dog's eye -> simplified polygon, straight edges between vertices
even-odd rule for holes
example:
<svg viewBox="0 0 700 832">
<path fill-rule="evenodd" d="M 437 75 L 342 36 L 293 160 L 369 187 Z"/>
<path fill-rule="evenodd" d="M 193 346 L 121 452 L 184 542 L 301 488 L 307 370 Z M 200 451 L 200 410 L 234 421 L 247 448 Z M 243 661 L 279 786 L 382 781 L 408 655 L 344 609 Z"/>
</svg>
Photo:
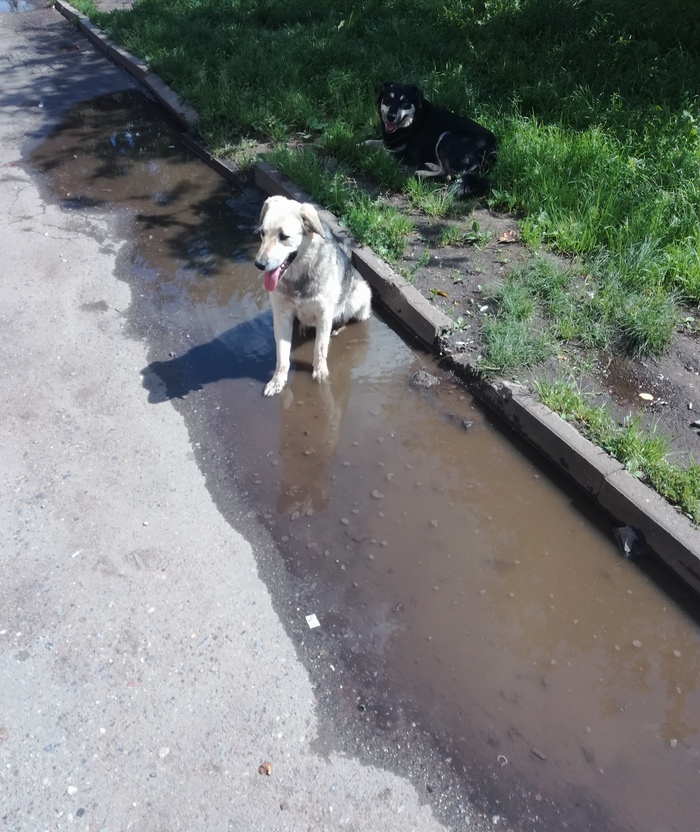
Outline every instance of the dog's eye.
<svg viewBox="0 0 700 832">
<path fill-rule="evenodd" d="M 283 232 L 279 232 L 279 237 L 280 241 L 285 241 L 289 239 L 289 235 L 288 235 Z"/>
</svg>

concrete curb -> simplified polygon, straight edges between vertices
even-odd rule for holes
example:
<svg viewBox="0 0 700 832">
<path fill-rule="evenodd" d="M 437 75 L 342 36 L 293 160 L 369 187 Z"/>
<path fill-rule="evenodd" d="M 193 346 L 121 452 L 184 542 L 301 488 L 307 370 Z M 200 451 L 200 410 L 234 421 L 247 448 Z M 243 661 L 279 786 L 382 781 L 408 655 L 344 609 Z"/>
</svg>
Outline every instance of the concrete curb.
<svg viewBox="0 0 700 832">
<path fill-rule="evenodd" d="M 72 23 L 100 50 L 112 61 L 123 68 L 146 87 L 157 100 L 179 121 L 188 128 L 192 128 L 198 120 L 198 113 L 182 101 L 176 93 L 158 76 L 149 70 L 146 64 L 114 43 L 83 14 L 63 0 L 56 0 L 54 8 Z"/>
<path fill-rule="evenodd" d="M 630 525 L 640 532 L 649 548 L 691 588 L 700 594 L 700 532 L 687 517 L 677 512 L 654 491 L 629 474 L 622 465 L 584 438 L 570 425 L 519 386 L 503 382 L 489 383 L 479 379 L 477 370 L 462 355 L 447 358 L 453 370 L 469 380 L 472 391 L 529 443 L 576 484 L 620 525 Z M 336 235 L 351 247 L 354 265 L 371 286 L 378 300 L 407 330 L 435 352 L 439 352 L 441 335 L 451 330 L 451 321 L 369 249 L 355 245 L 333 214 L 320 208 L 321 217 Z M 198 122 L 198 114 L 181 100 L 169 87 L 142 62 L 112 42 L 83 15 L 63 0 L 56 0 L 55 8 L 78 27 L 93 44 L 145 86 L 169 113 L 189 129 Z M 309 196 L 267 163 L 260 162 L 255 165 L 255 182 L 263 191 L 307 202 L 312 201 Z M 234 168 L 213 156 L 191 136 L 184 136 L 183 143 L 226 177 L 240 185 L 242 177 Z"/>
</svg>

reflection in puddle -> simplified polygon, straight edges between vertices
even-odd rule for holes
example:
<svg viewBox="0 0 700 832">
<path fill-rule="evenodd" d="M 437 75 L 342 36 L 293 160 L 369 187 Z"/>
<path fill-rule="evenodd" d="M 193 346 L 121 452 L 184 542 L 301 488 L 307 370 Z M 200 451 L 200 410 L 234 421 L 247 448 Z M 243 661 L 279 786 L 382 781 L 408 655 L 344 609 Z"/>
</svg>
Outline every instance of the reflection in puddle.
<svg viewBox="0 0 700 832">
<path fill-rule="evenodd" d="M 282 464 L 279 495 L 276 504 L 277 513 L 291 515 L 310 515 L 326 508 L 329 502 L 329 470 L 336 456 L 343 418 L 350 399 L 352 370 L 362 364 L 366 358 L 369 339 L 368 323 L 357 323 L 348 328 L 346 337 L 341 341 L 339 335 L 332 339 L 329 351 L 329 360 L 333 360 L 334 372 L 327 384 L 317 385 L 311 378 L 313 359 L 313 340 L 308 339 L 295 350 L 296 372 L 280 395 L 280 454 Z"/>
<path fill-rule="evenodd" d="M 32 11 L 46 6 L 43 0 L 0 0 L 0 13 L 18 13 Z"/>
<path fill-rule="evenodd" d="M 314 675 L 322 704 L 331 699 L 338 721 L 372 750 L 368 759 L 383 759 L 381 747 L 391 746 L 399 768 L 409 766 L 403 749 L 430 735 L 476 803 L 516 826 L 546 830 L 691 830 L 700 809 L 700 640 L 696 621 L 680 609 L 691 602 L 653 563 L 637 565 L 618 556 L 610 540 L 609 525 L 500 436 L 470 398 L 447 378 L 430 391 L 411 386 L 411 375 L 431 361 L 413 352 L 378 318 L 348 327 L 331 342 L 331 384 L 318 386 L 310 378 L 312 338 L 294 344 L 295 369 L 283 396 L 266 400 L 261 392 L 275 365 L 268 299 L 250 257 L 257 243 L 251 233 L 262 197 L 256 191 L 237 193 L 202 164 L 190 158 L 148 104 L 130 95 L 100 99 L 75 109 L 36 153 L 33 163 L 48 174 L 54 192 L 68 210 L 129 211 L 131 248 L 124 270 L 133 288 L 135 328 L 150 339 L 152 362 L 142 376 L 151 403 L 174 402 L 187 422 L 209 485 L 224 513 L 233 489 L 244 490 L 251 509 L 276 540 L 294 587 L 294 610 L 317 613 L 321 625 L 312 638 L 292 632 Z M 426 773 L 414 775 L 431 801 L 444 800 L 449 777 L 438 788 Z"/>
</svg>

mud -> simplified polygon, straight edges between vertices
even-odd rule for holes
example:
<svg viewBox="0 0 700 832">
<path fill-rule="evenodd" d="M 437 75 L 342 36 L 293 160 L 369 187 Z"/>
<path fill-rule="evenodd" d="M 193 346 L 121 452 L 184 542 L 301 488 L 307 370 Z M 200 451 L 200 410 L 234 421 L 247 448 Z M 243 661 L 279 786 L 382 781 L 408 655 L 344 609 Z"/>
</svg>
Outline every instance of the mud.
<svg viewBox="0 0 700 832">
<path fill-rule="evenodd" d="M 290 386 L 273 401 L 261 396 L 275 362 L 268 299 L 252 262 L 254 225 L 263 195 L 251 189 L 237 191 L 187 154 L 160 111 L 133 93 L 97 99 L 73 109 L 31 158 L 65 211 L 110 213 L 131 241 L 119 267 L 136 300 L 127 315 L 133 336 L 147 339 L 152 360 L 142 371 L 145 394 L 154 407 L 174 404 L 187 423 L 194 452 L 222 514 L 231 518 L 232 494 L 243 494 L 251 538 L 260 525 L 279 545 L 280 561 L 260 557 L 259 568 L 316 683 L 319 705 L 334 721 L 333 744 L 411 775 L 428 801 L 457 829 L 466 799 L 503 828 L 550 830 L 689 830 L 697 823 L 700 765 L 700 633 L 690 597 L 652 562 L 623 560 L 613 545 L 610 525 L 550 470 L 539 467 L 527 450 L 503 435 L 456 381 L 444 375 L 414 346 L 408 345 L 379 317 L 346 328 L 330 345 L 331 382 L 321 387 L 310 380 L 311 340 L 297 340 Z M 273 576 L 282 567 L 292 585 L 283 592 Z M 419 370 L 439 384 L 415 384 Z M 321 626 L 309 630 L 304 618 L 315 614 Z"/>
<path fill-rule="evenodd" d="M 531 255 L 519 239 L 516 217 L 494 213 L 477 204 L 464 219 L 448 221 L 428 221 L 397 197 L 396 204 L 416 221 L 417 227 L 409 242 L 406 254 L 397 267 L 419 292 L 449 317 L 455 325 L 455 330 L 443 339 L 442 350 L 447 355 L 466 354 L 474 367 L 478 365 L 483 349 L 481 334 L 484 315 L 493 313 L 494 303 L 487 298 L 489 294 L 511 270 L 525 263 Z M 616 352 L 588 353 L 568 344 L 565 353 L 531 370 L 523 368 L 512 377 L 531 388 L 533 380 L 543 377 L 552 378 L 573 374 L 582 390 L 596 397 L 597 403 L 606 402 L 618 421 L 637 418 L 648 427 L 659 431 L 668 438 L 673 461 L 684 465 L 700 456 L 700 433 L 692 423 L 698 419 L 700 392 L 697 327 L 698 309 L 683 310 L 672 344 L 664 356 L 657 358 L 636 358 Z M 459 226 L 472 240 L 442 247 L 436 244 L 447 226 Z M 654 400 L 641 399 L 639 393 L 650 393 Z"/>
</svg>

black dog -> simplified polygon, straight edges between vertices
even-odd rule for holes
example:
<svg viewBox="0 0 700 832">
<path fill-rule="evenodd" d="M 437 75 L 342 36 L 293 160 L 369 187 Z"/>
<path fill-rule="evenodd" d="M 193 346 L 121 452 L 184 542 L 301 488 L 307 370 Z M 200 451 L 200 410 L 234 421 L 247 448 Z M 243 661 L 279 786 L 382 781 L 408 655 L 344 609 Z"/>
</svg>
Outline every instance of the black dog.
<svg viewBox="0 0 700 832">
<path fill-rule="evenodd" d="M 497 139 L 490 131 L 469 118 L 430 103 L 416 86 L 387 81 L 379 88 L 378 109 L 382 125 L 383 145 L 404 164 L 417 168 L 416 177 L 443 177 L 452 182 L 457 195 L 465 197 L 481 196 L 489 191 L 491 183 L 483 176 L 495 164 Z M 370 146 L 380 143 L 369 141 Z"/>
</svg>

